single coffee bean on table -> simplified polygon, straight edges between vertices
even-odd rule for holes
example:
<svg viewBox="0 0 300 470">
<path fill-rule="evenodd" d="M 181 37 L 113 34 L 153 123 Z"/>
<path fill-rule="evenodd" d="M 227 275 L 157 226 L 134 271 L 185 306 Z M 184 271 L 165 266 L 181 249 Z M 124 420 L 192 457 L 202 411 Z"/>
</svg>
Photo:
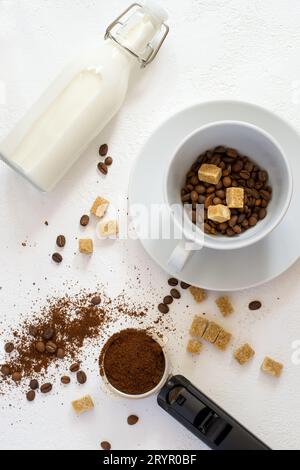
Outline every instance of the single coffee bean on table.
<svg viewBox="0 0 300 470">
<path fill-rule="evenodd" d="M 56 352 L 56 354 L 57 358 L 62 359 L 65 357 L 65 353 L 66 354 L 64 349 L 62 348 L 58 348 Z"/>
<path fill-rule="evenodd" d="M 181 294 L 180 293 L 177 289 L 173 288 L 174 289 L 171 289 L 170 293 L 173 298 L 177 299 L 181 298 Z"/>
<path fill-rule="evenodd" d="M 42 335 L 43 339 L 47 340 L 51 340 L 53 337 L 55 333 L 55 331 L 53 327 L 48 327 L 43 331 Z"/>
<path fill-rule="evenodd" d="M 80 224 L 82 227 L 86 227 L 89 223 L 90 219 L 88 215 L 84 214 L 81 218 L 80 220 Z"/>
<path fill-rule="evenodd" d="M 182 281 L 180 283 L 180 287 L 185 290 L 189 288 L 190 286 L 191 285 Z"/>
<path fill-rule="evenodd" d="M 198 204 L 204 204 L 204 232 L 210 235 L 215 235 L 231 237 L 237 236 L 254 227 L 267 216 L 267 207 L 272 197 L 272 189 L 268 182 L 269 177 L 267 171 L 262 168 L 248 157 L 240 154 L 237 150 L 220 145 L 213 150 L 209 150 L 200 155 L 190 168 L 186 175 L 185 185 L 181 188 L 181 200 L 184 205 L 188 204 L 190 216 L 193 223 L 197 223 L 196 209 Z M 208 211 L 210 206 L 218 206 L 212 211 Z M 230 210 L 230 217 L 224 214 Z"/>
<path fill-rule="evenodd" d="M 99 163 L 98 163 L 97 167 L 100 172 L 104 175 L 107 175 L 108 171 L 107 165 L 105 163 L 101 162 Z"/>
<path fill-rule="evenodd" d="M 101 444 L 100 443 L 102 449 L 105 450 L 111 450 L 111 444 L 107 441 L 102 441 Z"/>
<path fill-rule="evenodd" d="M 106 166 L 111 166 L 113 162 L 113 161 L 112 157 L 106 157 L 104 162 Z"/>
<path fill-rule="evenodd" d="M 256 300 L 257 301 L 253 301 L 249 303 L 249 309 L 252 310 L 257 310 L 261 308 L 262 304 L 260 301 Z"/>
<path fill-rule="evenodd" d="M 86 372 L 80 371 L 78 371 L 76 375 L 78 383 L 81 384 L 82 384 L 86 383 L 87 379 L 87 377 L 85 373 Z"/>
<path fill-rule="evenodd" d="M 43 353 L 45 352 L 46 348 L 46 346 L 44 342 L 40 341 L 39 341 L 35 344 L 35 348 L 38 352 Z"/>
<path fill-rule="evenodd" d="M 41 385 L 40 389 L 41 393 L 45 394 L 50 392 L 52 389 L 52 384 L 50 383 L 44 383 L 46 384 Z"/>
<path fill-rule="evenodd" d="M 168 284 L 171 286 L 177 286 L 178 284 L 178 280 L 175 278 L 171 278 L 168 280 Z"/>
<path fill-rule="evenodd" d="M 168 305 L 172 303 L 173 301 L 173 297 L 170 295 L 168 295 L 164 297 L 163 302 L 166 305 Z"/>
<path fill-rule="evenodd" d="M 64 384 L 69 384 L 71 380 L 69 376 L 62 376 L 61 379 L 61 383 Z"/>
<path fill-rule="evenodd" d="M 139 420 L 138 416 L 134 415 L 130 415 L 129 417 L 128 415 L 127 421 L 128 425 L 132 426 L 133 425 L 137 424 L 137 423 Z"/>
<path fill-rule="evenodd" d="M 50 341 L 48 342 L 47 342 L 45 347 L 47 352 L 53 354 L 57 351 L 57 346 L 54 342 Z"/>
<path fill-rule="evenodd" d="M 96 306 L 100 304 L 101 302 L 101 297 L 99 296 L 94 296 L 91 300 L 92 305 Z"/>
<path fill-rule="evenodd" d="M 59 235 L 56 240 L 56 242 L 57 246 L 62 248 L 64 247 L 66 243 L 66 239 L 64 235 Z"/>
<path fill-rule="evenodd" d="M 63 259 L 61 254 L 59 253 L 53 253 L 52 258 L 53 261 L 58 264 L 62 262 Z"/>
<path fill-rule="evenodd" d="M 11 342 L 9 342 L 5 344 L 4 348 L 6 353 L 11 353 L 14 349 L 14 344 Z"/>
<path fill-rule="evenodd" d="M 33 326 L 35 325 L 30 325 L 29 328 L 29 334 L 34 337 L 36 337 L 38 335 L 38 331 L 37 327 Z"/>
<path fill-rule="evenodd" d="M 100 156 L 105 157 L 107 155 L 108 151 L 108 145 L 106 144 L 102 144 L 99 149 L 99 154 Z"/>
<path fill-rule="evenodd" d="M 80 364 L 78 363 L 74 363 L 70 366 L 69 370 L 74 373 L 74 372 L 78 372 L 80 368 Z"/>
<path fill-rule="evenodd" d="M 27 400 L 31 402 L 32 401 L 35 399 L 36 394 L 34 390 L 31 390 L 27 392 L 26 395 Z"/>
<path fill-rule="evenodd" d="M 20 382 L 22 378 L 22 376 L 21 372 L 15 371 L 17 372 L 13 372 L 12 376 L 12 380 L 16 382 Z"/>
<path fill-rule="evenodd" d="M 33 380 L 30 380 L 29 386 L 31 390 L 37 390 L 39 388 L 39 384 L 37 380 L 35 379 L 31 379 Z"/>
<path fill-rule="evenodd" d="M 161 303 L 158 305 L 158 309 L 160 313 L 165 314 L 169 312 L 169 308 L 168 305 L 164 304 L 165 303 Z"/>
<path fill-rule="evenodd" d="M 1 372 L 4 377 L 6 377 L 10 375 L 11 374 L 11 370 L 10 367 L 4 364 L 4 365 L 1 366 Z"/>
</svg>

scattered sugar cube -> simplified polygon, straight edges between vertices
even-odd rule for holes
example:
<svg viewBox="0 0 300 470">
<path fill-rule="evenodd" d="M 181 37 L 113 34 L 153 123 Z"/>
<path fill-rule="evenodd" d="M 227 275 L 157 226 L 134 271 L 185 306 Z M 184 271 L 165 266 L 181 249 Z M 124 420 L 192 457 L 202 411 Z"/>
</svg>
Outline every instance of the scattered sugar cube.
<svg viewBox="0 0 300 470">
<path fill-rule="evenodd" d="M 103 237 L 109 237 L 115 235 L 117 235 L 119 231 L 118 222 L 115 220 L 109 220 L 109 221 L 101 223 L 99 228 L 100 234 Z"/>
<path fill-rule="evenodd" d="M 231 208 L 243 208 L 244 206 L 244 189 L 239 187 L 231 187 L 226 189 L 226 202 L 228 207 Z"/>
<path fill-rule="evenodd" d="M 240 365 L 244 365 L 246 363 L 254 356 L 255 352 L 252 348 L 248 343 L 246 343 L 240 347 L 235 351 L 234 356 Z"/>
<path fill-rule="evenodd" d="M 88 254 L 92 254 L 93 252 L 93 240 L 91 239 L 79 239 L 79 249 L 80 253 Z"/>
<path fill-rule="evenodd" d="M 217 348 L 223 351 L 226 349 L 230 341 L 232 336 L 231 333 L 228 332 L 222 329 L 217 338 L 214 344 Z"/>
<path fill-rule="evenodd" d="M 187 348 L 187 352 L 194 354 L 199 354 L 202 348 L 202 343 L 199 341 L 195 339 L 191 339 L 188 341 Z"/>
<path fill-rule="evenodd" d="M 191 336 L 202 337 L 208 325 L 209 321 L 202 316 L 198 315 L 197 314 L 194 318 L 191 326 L 189 332 Z"/>
<path fill-rule="evenodd" d="M 205 332 L 203 336 L 204 339 L 211 343 L 215 343 L 216 340 L 218 336 L 222 330 L 222 327 L 212 321 L 211 323 L 210 321 Z"/>
<path fill-rule="evenodd" d="M 97 197 L 94 202 L 91 208 L 91 213 L 100 218 L 102 218 L 105 214 L 109 206 L 109 201 L 104 198 L 100 197 Z"/>
<path fill-rule="evenodd" d="M 283 364 L 280 363 L 274 360 L 269 357 L 265 357 L 261 367 L 262 371 L 263 371 L 275 377 L 279 377 L 281 374 L 283 368 Z"/>
<path fill-rule="evenodd" d="M 207 294 L 205 290 L 204 289 L 192 286 L 191 287 L 190 285 L 189 290 L 197 303 L 201 303 L 203 301 L 207 298 Z"/>
<path fill-rule="evenodd" d="M 231 217 L 231 213 L 230 209 L 226 206 L 221 204 L 216 204 L 218 205 L 211 205 L 208 207 L 207 218 L 211 220 L 218 223 L 222 223 L 228 221 Z"/>
<path fill-rule="evenodd" d="M 90 395 L 85 395 L 79 399 L 72 401 L 72 406 L 75 411 L 77 414 L 81 414 L 94 408 L 94 404 L 92 399 Z"/>
<path fill-rule="evenodd" d="M 232 305 L 228 296 L 222 296 L 216 299 L 216 303 L 220 311 L 224 317 L 226 317 L 232 313 L 233 313 L 234 310 Z"/>
</svg>

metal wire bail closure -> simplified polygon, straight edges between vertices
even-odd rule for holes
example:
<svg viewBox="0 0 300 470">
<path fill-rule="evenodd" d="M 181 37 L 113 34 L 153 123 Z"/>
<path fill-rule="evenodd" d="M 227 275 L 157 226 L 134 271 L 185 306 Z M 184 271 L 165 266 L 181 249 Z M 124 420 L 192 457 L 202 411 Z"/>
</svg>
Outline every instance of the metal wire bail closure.
<svg viewBox="0 0 300 470">
<path fill-rule="evenodd" d="M 135 57 L 141 65 L 141 69 L 145 67 L 153 61 L 157 55 L 169 32 L 169 27 L 167 24 L 163 23 L 164 32 L 156 48 L 153 47 L 151 43 L 148 43 L 146 47 L 149 51 L 147 57 L 142 57 L 140 56 L 130 49 L 122 44 L 113 34 L 113 29 L 118 25 L 122 26 L 125 24 L 121 21 L 126 14 L 135 8 L 144 8 L 138 3 L 133 3 L 119 16 L 109 25 L 106 31 L 104 38 L 106 39 L 110 39 L 117 43 L 121 47 Z"/>
</svg>

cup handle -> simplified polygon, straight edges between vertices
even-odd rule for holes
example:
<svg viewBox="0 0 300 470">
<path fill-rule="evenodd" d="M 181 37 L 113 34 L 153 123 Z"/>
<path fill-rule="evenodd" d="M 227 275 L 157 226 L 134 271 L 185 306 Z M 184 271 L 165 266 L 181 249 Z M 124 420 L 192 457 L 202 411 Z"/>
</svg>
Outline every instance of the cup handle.
<svg viewBox="0 0 300 470">
<path fill-rule="evenodd" d="M 169 266 L 171 272 L 180 272 L 183 268 L 188 260 L 191 254 L 191 251 L 186 249 L 186 242 L 185 240 L 181 240 L 175 248 L 170 256 L 170 257 L 168 261 L 168 268 Z"/>
</svg>

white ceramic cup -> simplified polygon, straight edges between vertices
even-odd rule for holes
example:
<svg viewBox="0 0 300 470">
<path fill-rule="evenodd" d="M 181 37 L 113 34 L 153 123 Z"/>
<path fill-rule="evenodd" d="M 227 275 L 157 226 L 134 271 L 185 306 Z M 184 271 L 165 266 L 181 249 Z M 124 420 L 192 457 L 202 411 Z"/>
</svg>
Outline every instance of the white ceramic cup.
<svg viewBox="0 0 300 470">
<path fill-rule="evenodd" d="M 194 249 L 205 247 L 218 250 L 229 250 L 240 249 L 255 243 L 268 235 L 281 221 L 289 207 L 292 195 L 293 183 L 291 170 L 287 159 L 282 149 L 272 136 L 263 130 L 251 124 L 237 121 L 220 121 L 202 127 L 190 134 L 185 139 L 178 147 L 169 162 L 165 177 L 165 186 L 164 190 L 165 200 L 174 223 L 178 230 L 182 232 L 182 238 L 173 252 L 169 260 L 170 272 L 180 272 Z M 185 209 L 182 216 L 171 208 L 182 204 L 180 190 L 184 185 L 186 174 L 199 155 L 205 151 L 219 145 L 224 145 L 238 150 L 241 155 L 246 155 L 261 167 L 267 171 L 269 176 L 269 184 L 273 189 L 272 198 L 268 206 L 267 215 L 264 219 L 258 222 L 256 226 L 235 237 L 228 237 L 220 235 L 215 236 L 203 233 L 201 229 L 193 224 Z M 191 249 L 191 244 L 186 242 L 193 242 Z"/>
</svg>

